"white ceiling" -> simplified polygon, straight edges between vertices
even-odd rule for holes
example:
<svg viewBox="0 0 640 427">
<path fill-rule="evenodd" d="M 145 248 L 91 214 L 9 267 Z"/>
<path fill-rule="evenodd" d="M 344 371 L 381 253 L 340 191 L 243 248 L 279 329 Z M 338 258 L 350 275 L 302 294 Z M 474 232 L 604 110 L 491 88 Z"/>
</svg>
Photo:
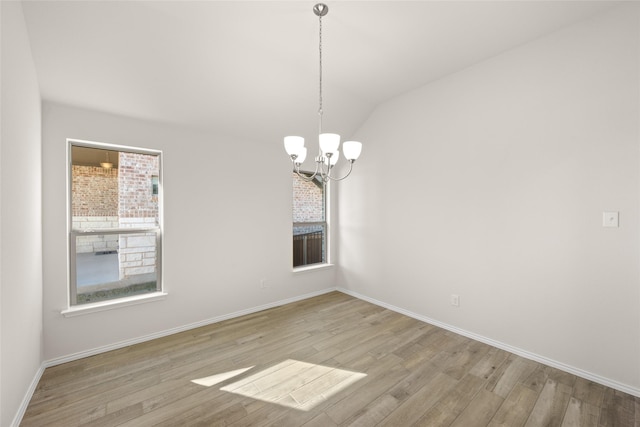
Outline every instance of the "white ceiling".
<svg viewBox="0 0 640 427">
<path fill-rule="evenodd" d="M 139 118 L 181 124 L 234 135 L 272 139 L 292 133 L 309 137 L 317 132 L 318 84 L 318 19 L 311 10 L 315 2 L 297 1 L 227 1 L 25 1 L 23 5 L 43 99 Z M 618 5 L 612 1 L 335 1 L 327 3 L 331 11 L 323 20 L 324 89 L 324 130 L 350 136 L 379 103 L 517 46 Z"/>
</svg>

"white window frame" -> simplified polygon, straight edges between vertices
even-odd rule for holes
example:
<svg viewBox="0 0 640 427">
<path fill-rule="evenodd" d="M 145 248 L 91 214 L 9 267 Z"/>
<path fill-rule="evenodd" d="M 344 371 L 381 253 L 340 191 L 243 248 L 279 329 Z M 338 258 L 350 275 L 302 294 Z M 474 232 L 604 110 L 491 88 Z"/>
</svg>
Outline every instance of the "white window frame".
<svg viewBox="0 0 640 427">
<path fill-rule="evenodd" d="M 106 310 L 117 307 L 133 305 L 163 299 L 168 295 L 164 292 L 163 279 L 163 249 L 162 245 L 163 225 L 163 188 L 162 184 L 163 168 L 163 160 L 162 151 L 158 150 L 74 139 L 67 139 L 67 196 L 68 260 L 68 309 L 61 312 L 66 317 L 93 312 Z M 74 146 L 158 156 L 158 223 L 155 227 L 143 228 L 124 228 L 89 230 L 78 230 L 73 228 L 72 191 L 72 150 Z M 77 298 L 76 242 L 78 236 L 152 233 L 156 233 L 156 287 L 155 291 L 143 294 L 78 305 Z"/>
</svg>

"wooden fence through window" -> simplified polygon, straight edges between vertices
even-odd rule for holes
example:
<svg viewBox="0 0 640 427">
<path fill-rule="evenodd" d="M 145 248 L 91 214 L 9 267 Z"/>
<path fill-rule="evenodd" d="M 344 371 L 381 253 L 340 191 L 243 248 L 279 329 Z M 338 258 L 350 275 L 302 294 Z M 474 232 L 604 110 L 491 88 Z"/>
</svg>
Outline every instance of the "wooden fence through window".
<svg viewBox="0 0 640 427">
<path fill-rule="evenodd" d="M 293 267 L 301 266 L 323 262 L 323 239 L 324 231 L 308 233 L 293 236 Z"/>
</svg>

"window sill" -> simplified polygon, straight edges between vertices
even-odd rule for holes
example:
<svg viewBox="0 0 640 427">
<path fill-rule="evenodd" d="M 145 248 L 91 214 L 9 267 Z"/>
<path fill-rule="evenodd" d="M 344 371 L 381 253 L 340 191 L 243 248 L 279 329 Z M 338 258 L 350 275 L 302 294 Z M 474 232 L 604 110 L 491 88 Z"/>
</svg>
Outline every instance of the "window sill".
<svg viewBox="0 0 640 427">
<path fill-rule="evenodd" d="M 324 264 L 316 264 L 308 266 L 301 267 L 297 267 L 293 268 L 293 273 L 303 273 L 333 268 L 335 264 L 326 263 L 322 263 Z"/>
<path fill-rule="evenodd" d="M 65 317 L 73 317 L 97 312 L 111 310 L 123 307 L 147 303 L 166 299 L 168 294 L 164 292 L 154 292 L 149 294 L 125 298 L 121 298 L 111 301 L 107 301 L 91 304 L 85 304 L 78 306 L 74 306 L 60 312 Z"/>
</svg>

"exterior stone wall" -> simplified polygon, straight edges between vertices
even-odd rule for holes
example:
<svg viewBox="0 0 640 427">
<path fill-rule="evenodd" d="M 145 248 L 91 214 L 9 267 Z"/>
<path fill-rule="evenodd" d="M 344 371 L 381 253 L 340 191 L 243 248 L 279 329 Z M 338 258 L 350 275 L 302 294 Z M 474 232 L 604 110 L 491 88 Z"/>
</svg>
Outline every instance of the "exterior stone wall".
<svg viewBox="0 0 640 427">
<path fill-rule="evenodd" d="M 72 228 L 82 230 L 112 228 L 118 228 L 118 169 L 107 169 L 100 167 L 72 165 Z M 76 253 L 93 253 L 103 251 L 112 251 L 118 249 L 118 235 L 97 236 L 79 236 L 76 242 Z"/>
<path fill-rule="evenodd" d="M 112 169 L 107 170 L 100 167 L 84 166 L 74 165 L 72 168 L 72 213 L 73 217 L 79 216 L 86 217 L 96 216 L 97 217 L 110 217 L 118 215 L 118 169 Z"/>
<path fill-rule="evenodd" d="M 156 261 L 157 257 L 156 236 L 155 232 L 130 235 L 120 235 L 119 244 L 119 256 L 120 278 L 129 278 L 136 275 L 151 274 L 156 272 Z M 156 219 L 153 217 L 148 218 L 120 218 L 120 228 L 147 228 L 155 226 Z"/>
<path fill-rule="evenodd" d="M 159 222 L 158 202 L 158 196 L 153 194 L 152 178 L 159 175 L 159 157 L 143 154 L 121 152 L 119 158 L 119 204 L 118 211 L 120 228 L 154 228 Z M 121 235 L 119 241 L 119 253 L 120 275 L 122 279 L 140 275 L 151 275 L 156 272 L 157 257 L 156 238 L 155 232 L 132 235 Z"/>
<path fill-rule="evenodd" d="M 323 199 L 324 195 L 322 184 L 316 181 L 306 181 L 300 178 L 297 174 L 293 173 L 293 222 L 325 221 L 324 203 Z M 322 207 L 321 211 L 317 207 Z"/>
<path fill-rule="evenodd" d="M 92 235 L 90 236 L 79 236 L 76 243 L 76 253 L 93 253 L 103 251 L 118 251 L 118 235 Z M 74 216 L 72 220 L 73 225 L 73 229 L 84 230 L 95 230 L 109 228 L 118 228 L 119 221 L 117 216 L 110 216 L 106 217 L 96 216 Z"/>
<path fill-rule="evenodd" d="M 158 218 L 158 201 L 157 196 L 153 195 L 152 188 L 152 176 L 158 176 L 159 170 L 159 157 L 143 154 L 129 153 L 121 152 L 119 158 L 119 197 L 118 214 L 120 218 Z"/>
</svg>

